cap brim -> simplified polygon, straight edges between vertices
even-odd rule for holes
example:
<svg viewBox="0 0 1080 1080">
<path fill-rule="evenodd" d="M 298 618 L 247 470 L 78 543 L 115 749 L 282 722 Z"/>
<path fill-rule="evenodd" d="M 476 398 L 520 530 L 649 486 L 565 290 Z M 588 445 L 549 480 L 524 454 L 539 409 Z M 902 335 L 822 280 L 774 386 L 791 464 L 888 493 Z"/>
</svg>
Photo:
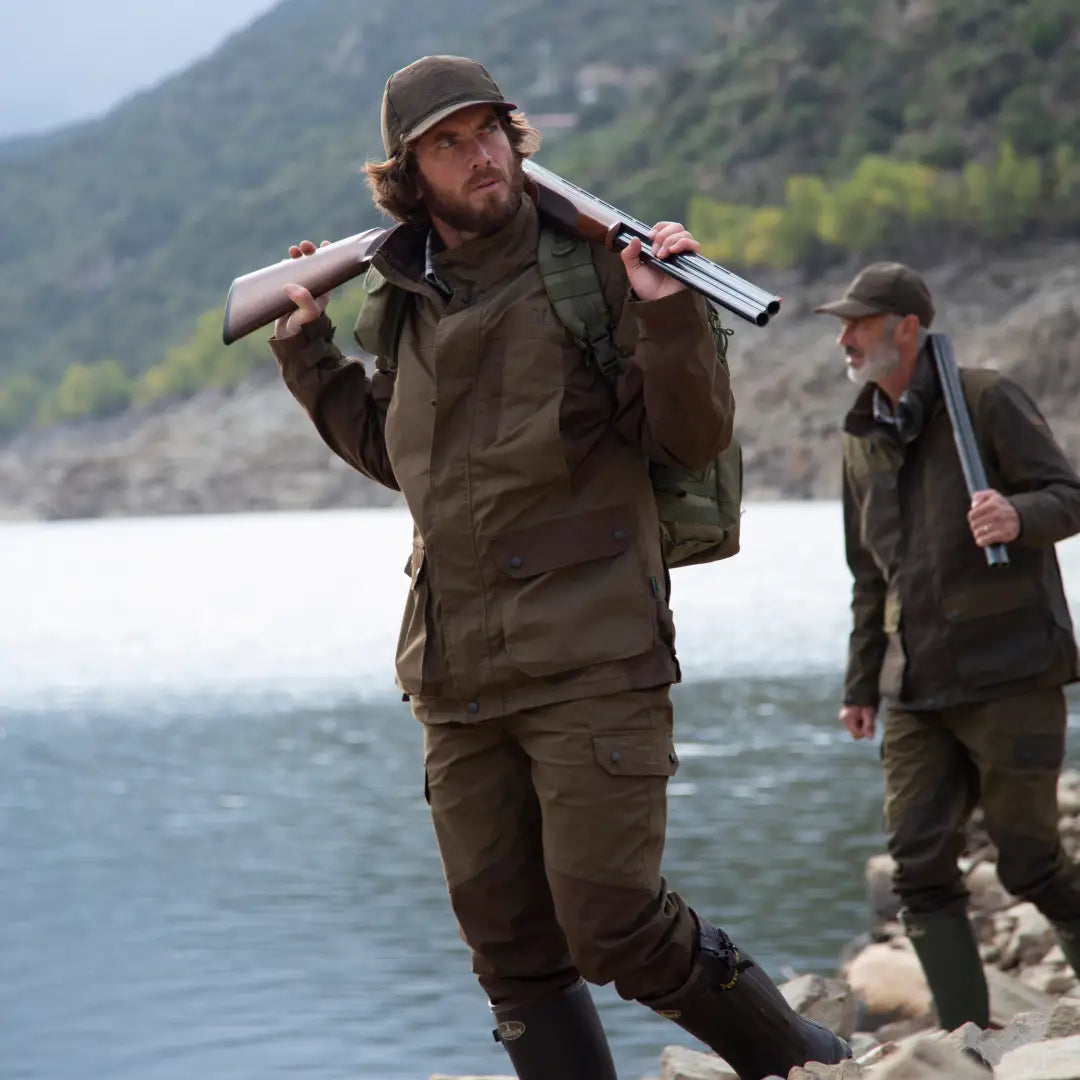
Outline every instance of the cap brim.
<svg viewBox="0 0 1080 1080">
<path fill-rule="evenodd" d="M 887 313 L 883 307 L 873 305 L 851 298 L 846 298 L 824 304 L 813 309 L 815 313 L 824 313 L 834 315 L 843 318 L 860 318 L 872 315 Z"/>
<path fill-rule="evenodd" d="M 499 99 L 483 98 L 467 100 L 449 105 L 439 110 L 427 117 L 408 132 L 403 135 L 402 142 L 407 143 L 413 141 L 447 117 L 458 111 L 475 106 L 486 105 L 502 109 L 508 112 L 517 108 L 516 104 Z"/>
</svg>

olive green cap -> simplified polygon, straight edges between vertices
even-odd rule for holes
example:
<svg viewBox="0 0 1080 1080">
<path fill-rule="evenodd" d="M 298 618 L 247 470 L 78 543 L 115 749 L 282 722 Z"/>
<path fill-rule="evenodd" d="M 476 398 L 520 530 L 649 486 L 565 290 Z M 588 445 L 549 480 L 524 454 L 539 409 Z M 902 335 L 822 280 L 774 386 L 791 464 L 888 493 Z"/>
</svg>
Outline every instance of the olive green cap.
<svg viewBox="0 0 1080 1080">
<path fill-rule="evenodd" d="M 382 99 L 381 120 L 383 144 L 388 157 L 394 156 L 405 145 L 454 112 L 474 105 L 492 105 L 508 111 L 515 109 L 515 105 L 507 101 L 488 71 L 477 61 L 462 57 L 446 55 L 424 56 L 392 74 L 387 81 Z"/>
<path fill-rule="evenodd" d="M 859 272 L 848 287 L 843 297 L 815 308 L 814 312 L 831 314 L 844 318 L 860 318 L 875 314 L 916 315 L 923 327 L 929 327 L 933 321 L 935 310 L 929 289 L 921 276 L 909 267 L 897 262 L 878 262 L 869 265 Z"/>
</svg>

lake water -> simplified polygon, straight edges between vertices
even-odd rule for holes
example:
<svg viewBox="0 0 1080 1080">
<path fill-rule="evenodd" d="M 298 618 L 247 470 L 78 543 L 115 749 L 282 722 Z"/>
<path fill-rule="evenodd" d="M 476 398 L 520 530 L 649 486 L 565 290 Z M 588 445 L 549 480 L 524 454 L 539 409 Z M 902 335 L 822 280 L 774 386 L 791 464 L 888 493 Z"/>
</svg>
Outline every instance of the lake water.
<svg viewBox="0 0 1080 1080">
<path fill-rule="evenodd" d="M 421 731 L 392 685 L 392 654 L 407 579 L 400 571 L 411 544 L 408 518 L 399 510 L 0 525 L 0 1079 L 7 1080 L 257 1080 L 425 1080 L 432 1073 L 497 1073 L 509 1071 L 449 912 L 422 792 Z M 751 504 L 743 520 L 744 552 L 728 563 L 675 571 L 673 601 L 686 682 L 675 691 L 680 770 L 673 784 L 665 874 L 693 905 L 730 931 L 773 974 L 834 970 L 840 948 L 867 924 L 861 876 L 866 857 L 881 848 L 877 748 L 849 740 L 835 722 L 848 621 L 849 579 L 842 555 L 839 506 L 833 503 Z M 680 1030 L 604 988 L 596 993 L 622 1077 L 654 1074 L 664 1044 L 689 1040 Z M 1080 543 L 1059 547 L 1074 610 L 1080 610 Z"/>
</svg>

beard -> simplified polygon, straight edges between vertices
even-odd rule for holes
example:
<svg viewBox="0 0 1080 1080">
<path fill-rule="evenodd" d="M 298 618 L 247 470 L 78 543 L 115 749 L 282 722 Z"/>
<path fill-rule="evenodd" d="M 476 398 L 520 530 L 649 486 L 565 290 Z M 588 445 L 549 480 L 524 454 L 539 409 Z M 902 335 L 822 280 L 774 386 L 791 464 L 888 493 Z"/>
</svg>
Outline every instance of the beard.
<svg viewBox="0 0 1080 1080">
<path fill-rule="evenodd" d="M 524 186 L 524 174 L 521 160 L 515 157 L 509 177 L 499 166 L 493 165 L 479 172 L 470 182 L 470 188 L 488 180 L 501 179 L 506 183 L 484 192 L 479 200 L 473 195 L 435 191 L 420 175 L 418 182 L 424 205 L 431 216 L 445 222 L 460 233 L 478 237 L 490 235 L 500 230 L 510 222 L 518 210 Z"/>
<path fill-rule="evenodd" d="M 897 369 L 901 360 L 899 347 L 891 342 L 881 341 L 864 354 L 864 362 L 857 368 L 848 363 L 847 368 L 847 377 L 851 382 L 860 387 L 864 386 L 871 382 L 879 382 Z M 858 354 L 849 349 L 846 354 L 850 357 Z"/>
</svg>

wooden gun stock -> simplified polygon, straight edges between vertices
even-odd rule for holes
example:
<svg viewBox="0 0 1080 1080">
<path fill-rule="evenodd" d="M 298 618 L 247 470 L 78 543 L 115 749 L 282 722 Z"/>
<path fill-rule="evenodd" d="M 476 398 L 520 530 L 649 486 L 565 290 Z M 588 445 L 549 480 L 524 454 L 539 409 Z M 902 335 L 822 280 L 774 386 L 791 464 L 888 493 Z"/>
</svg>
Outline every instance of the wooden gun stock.
<svg viewBox="0 0 1080 1080">
<path fill-rule="evenodd" d="M 289 258 L 236 278 L 231 284 L 226 301 L 222 337 L 227 345 L 293 311 L 296 305 L 284 294 L 284 285 L 292 283 L 305 286 L 316 298 L 364 272 L 372 256 L 390 230 L 383 228 L 374 228 L 321 247 L 312 255 L 296 259 Z"/>
</svg>

